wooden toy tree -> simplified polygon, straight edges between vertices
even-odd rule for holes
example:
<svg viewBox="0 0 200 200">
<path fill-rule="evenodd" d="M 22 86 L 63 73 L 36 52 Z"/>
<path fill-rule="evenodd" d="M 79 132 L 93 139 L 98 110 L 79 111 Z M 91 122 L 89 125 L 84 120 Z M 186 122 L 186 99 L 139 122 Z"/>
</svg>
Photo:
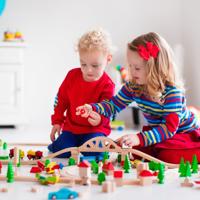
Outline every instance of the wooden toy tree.
<svg viewBox="0 0 200 200">
<path fill-rule="evenodd" d="M 125 171 L 125 173 L 129 173 L 129 171 L 131 168 L 131 163 L 128 155 L 125 156 L 124 167 L 123 167 Z"/>
<path fill-rule="evenodd" d="M 103 157 L 103 163 L 107 160 L 109 159 L 109 153 L 108 152 L 104 152 Z"/>
<path fill-rule="evenodd" d="M 68 161 L 68 164 L 69 166 L 76 165 L 76 162 L 74 158 L 70 157 Z"/>
<path fill-rule="evenodd" d="M 46 159 L 45 162 L 45 167 L 49 166 L 47 165 L 50 164 L 51 161 L 48 159 Z"/>
<path fill-rule="evenodd" d="M 179 168 L 178 172 L 181 173 L 184 171 L 185 167 L 184 158 L 182 157 L 179 164 Z"/>
<path fill-rule="evenodd" d="M 99 172 L 99 167 L 98 163 L 94 160 L 92 160 L 91 163 L 91 168 L 94 174 L 98 174 Z"/>
<path fill-rule="evenodd" d="M 19 150 L 18 159 L 17 167 L 20 167 L 21 165 L 21 150 Z"/>
<path fill-rule="evenodd" d="M 149 169 L 153 171 L 155 171 L 159 170 L 159 163 L 152 161 L 150 161 L 149 164 Z"/>
<path fill-rule="evenodd" d="M 191 165 L 192 173 L 198 173 L 198 163 L 197 156 L 195 155 L 193 155 L 192 164 Z"/>
<path fill-rule="evenodd" d="M 158 183 L 163 184 L 164 183 L 164 179 L 165 165 L 160 163 L 159 164 L 159 168 L 158 171 L 159 169 L 158 177 L 158 181 L 159 179 Z"/>
<path fill-rule="evenodd" d="M 2 148 L 3 148 L 1 152 L 0 159 L 1 160 L 8 160 L 9 156 L 7 143 L 5 142 L 4 141 Z"/>
<path fill-rule="evenodd" d="M 12 162 L 10 162 L 8 163 L 7 176 L 7 182 L 11 183 L 14 182 L 14 175 L 13 166 Z"/>
<path fill-rule="evenodd" d="M 117 158 L 117 162 L 120 163 L 121 163 L 122 158 L 121 160 L 121 154 L 118 154 Z"/>
<path fill-rule="evenodd" d="M 98 174 L 98 178 L 97 179 L 99 184 L 102 185 L 102 183 L 106 180 L 106 176 L 104 172 L 102 172 Z"/>
<path fill-rule="evenodd" d="M 190 177 L 191 175 L 191 166 L 188 160 L 186 163 L 185 176 L 186 177 Z"/>
</svg>

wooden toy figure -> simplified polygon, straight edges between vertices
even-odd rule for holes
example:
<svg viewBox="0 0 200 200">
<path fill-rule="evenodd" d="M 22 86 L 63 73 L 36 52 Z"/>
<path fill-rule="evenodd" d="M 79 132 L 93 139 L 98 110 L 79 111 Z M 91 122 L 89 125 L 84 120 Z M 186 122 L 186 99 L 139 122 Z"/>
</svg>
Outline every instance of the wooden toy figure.
<svg viewBox="0 0 200 200">
<path fill-rule="evenodd" d="M 114 171 L 113 177 L 116 184 L 116 186 L 122 186 L 123 184 L 123 171 L 121 170 L 116 170 L 118 171 Z"/>
<path fill-rule="evenodd" d="M 79 166 L 79 176 L 80 176 L 82 180 L 82 184 L 85 185 L 89 185 L 91 184 L 90 180 L 91 176 L 91 165 L 87 160 L 83 160 L 83 161 L 79 163 L 78 168 Z"/>
<path fill-rule="evenodd" d="M 114 192 L 116 190 L 116 186 L 115 182 L 111 181 L 105 181 L 102 186 L 102 192 L 109 193 L 110 192 Z"/>
</svg>

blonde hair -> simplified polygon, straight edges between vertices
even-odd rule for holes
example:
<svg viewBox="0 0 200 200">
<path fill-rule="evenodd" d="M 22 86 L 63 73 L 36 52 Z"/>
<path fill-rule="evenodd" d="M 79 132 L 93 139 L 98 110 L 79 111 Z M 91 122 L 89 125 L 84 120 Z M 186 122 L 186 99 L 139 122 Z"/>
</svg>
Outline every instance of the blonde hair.
<svg viewBox="0 0 200 200">
<path fill-rule="evenodd" d="M 78 42 L 77 49 L 79 52 L 82 51 L 89 51 L 98 50 L 102 51 L 106 53 L 113 53 L 114 47 L 112 44 L 112 41 L 110 36 L 106 31 L 101 28 L 97 28 L 92 30 L 91 30 L 87 32 L 80 38 Z"/>
<path fill-rule="evenodd" d="M 167 84 L 168 85 L 182 87 L 183 90 L 183 86 L 182 83 L 178 83 L 178 79 L 175 75 L 176 71 L 176 65 L 173 58 L 173 52 L 168 44 L 165 40 L 165 39 L 156 33 L 152 32 L 149 33 L 145 34 L 138 37 L 128 44 L 128 49 L 139 52 L 138 51 L 138 46 L 142 45 L 142 46 L 146 47 L 146 42 L 150 42 L 157 46 L 159 50 L 157 57 L 155 58 L 151 56 L 149 58 L 147 61 L 144 60 L 146 64 L 147 80 L 146 84 L 144 86 L 140 86 L 142 91 L 147 93 L 150 97 L 157 99 L 159 99 L 164 91 Z M 130 81 L 134 83 L 135 81 L 129 76 L 131 80 Z"/>
</svg>

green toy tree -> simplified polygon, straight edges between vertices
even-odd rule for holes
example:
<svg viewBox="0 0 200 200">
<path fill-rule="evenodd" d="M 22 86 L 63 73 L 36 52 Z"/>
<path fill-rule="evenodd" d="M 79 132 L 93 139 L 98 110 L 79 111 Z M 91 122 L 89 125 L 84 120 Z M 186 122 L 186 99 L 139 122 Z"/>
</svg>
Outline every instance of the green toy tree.
<svg viewBox="0 0 200 200">
<path fill-rule="evenodd" d="M 148 164 L 150 170 L 154 171 L 154 161 L 150 161 Z"/>
<path fill-rule="evenodd" d="M 120 163 L 121 163 L 121 154 L 118 154 L 117 158 L 117 162 Z"/>
<path fill-rule="evenodd" d="M 99 168 L 98 163 L 94 160 L 92 160 L 91 163 L 91 168 L 94 174 L 98 174 L 99 170 Z"/>
<path fill-rule="evenodd" d="M 19 150 L 18 159 L 17 167 L 20 167 L 21 165 L 21 150 Z"/>
<path fill-rule="evenodd" d="M 186 163 L 185 177 L 190 177 L 191 175 L 191 166 L 188 160 Z"/>
<path fill-rule="evenodd" d="M 9 158 L 8 147 L 6 142 L 4 142 L 2 147 L 3 149 L 2 150 L 2 154 L 0 155 L 0 159 L 3 160 L 8 160 Z"/>
<path fill-rule="evenodd" d="M 123 168 L 125 171 L 125 173 L 129 173 L 129 171 L 131 168 L 131 164 L 128 154 L 127 156 L 126 154 Z"/>
<path fill-rule="evenodd" d="M 105 161 L 109 159 L 109 153 L 108 152 L 104 152 L 103 157 L 103 158 L 102 162 L 105 163 Z"/>
<path fill-rule="evenodd" d="M 76 165 L 76 162 L 74 158 L 70 157 L 68 161 L 68 164 L 69 166 Z"/>
<path fill-rule="evenodd" d="M 46 168 L 51 161 L 48 159 L 46 159 L 45 162 L 45 166 Z"/>
<path fill-rule="evenodd" d="M 150 161 L 148 165 L 149 165 L 149 169 L 153 171 L 155 171 L 159 170 L 159 163 L 152 161 Z"/>
<path fill-rule="evenodd" d="M 106 176 L 104 172 L 102 172 L 98 174 L 98 178 L 97 179 L 99 184 L 102 185 L 102 183 L 106 180 Z"/>
<path fill-rule="evenodd" d="M 165 169 L 165 165 L 161 163 L 159 163 L 158 167 L 159 165 L 159 167 L 158 171 L 159 169 L 158 178 L 159 181 L 158 182 L 159 184 L 163 184 L 164 182 L 164 175 Z"/>
<path fill-rule="evenodd" d="M 198 173 L 198 163 L 197 156 L 195 155 L 193 155 L 192 164 L 191 165 L 192 173 Z"/>
<path fill-rule="evenodd" d="M 179 164 L 179 169 L 178 171 L 181 175 L 185 169 L 185 167 L 184 158 L 182 156 Z"/>
<path fill-rule="evenodd" d="M 8 163 L 7 174 L 7 182 L 11 183 L 14 182 L 14 175 L 13 166 L 12 162 L 10 162 Z"/>
<path fill-rule="evenodd" d="M 180 176 L 181 177 L 185 177 L 186 171 L 186 165 L 184 164 L 181 169 L 179 177 Z"/>
</svg>

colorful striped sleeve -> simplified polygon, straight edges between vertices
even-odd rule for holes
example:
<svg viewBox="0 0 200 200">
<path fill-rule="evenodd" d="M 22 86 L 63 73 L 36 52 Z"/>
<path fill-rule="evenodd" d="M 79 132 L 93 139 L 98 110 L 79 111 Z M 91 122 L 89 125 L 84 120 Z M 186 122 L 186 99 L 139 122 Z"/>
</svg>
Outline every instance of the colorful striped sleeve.
<svg viewBox="0 0 200 200">
<path fill-rule="evenodd" d="M 129 82 L 127 82 L 120 90 L 116 96 L 114 96 L 109 100 L 105 100 L 99 103 L 91 104 L 93 108 L 93 110 L 109 118 L 111 117 L 115 117 L 116 113 L 119 112 L 128 106 L 133 100 L 134 93 Z"/>
<path fill-rule="evenodd" d="M 173 87 L 173 89 L 169 91 L 165 98 L 165 101 L 163 105 L 162 114 L 163 119 L 162 121 L 163 123 L 157 126 L 152 126 L 150 130 L 146 131 L 143 131 L 138 134 L 140 141 L 141 146 L 149 146 L 154 144 L 159 143 L 165 140 L 173 137 L 178 129 L 182 114 L 182 110 L 184 106 L 184 98 L 182 93 L 181 90 L 175 89 Z"/>
</svg>

